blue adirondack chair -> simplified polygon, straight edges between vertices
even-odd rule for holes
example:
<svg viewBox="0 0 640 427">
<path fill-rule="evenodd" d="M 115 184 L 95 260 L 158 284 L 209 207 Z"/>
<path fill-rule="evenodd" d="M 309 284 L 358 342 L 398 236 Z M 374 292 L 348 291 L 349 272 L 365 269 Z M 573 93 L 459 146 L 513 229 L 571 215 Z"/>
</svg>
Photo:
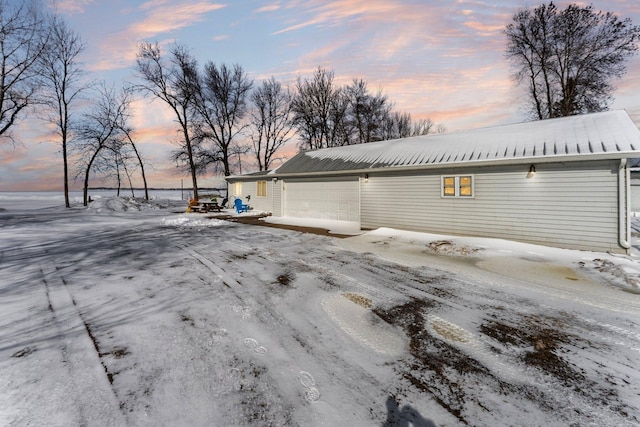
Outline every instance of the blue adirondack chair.
<svg viewBox="0 0 640 427">
<path fill-rule="evenodd" d="M 242 201 L 240 198 L 236 198 L 234 202 L 237 213 L 246 212 L 248 212 L 249 207 L 248 206 L 248 205 L 242 203 Z"/>
</svg>

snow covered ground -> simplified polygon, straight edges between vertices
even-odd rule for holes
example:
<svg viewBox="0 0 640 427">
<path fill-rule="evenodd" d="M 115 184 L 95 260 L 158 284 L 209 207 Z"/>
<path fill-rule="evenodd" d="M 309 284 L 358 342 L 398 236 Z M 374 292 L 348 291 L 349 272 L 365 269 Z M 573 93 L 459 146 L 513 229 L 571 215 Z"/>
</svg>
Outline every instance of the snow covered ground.
<svg viewBox="0 0 640 427">
<path fill-rule="evenodd" d="M 343 239 L 225 221 L 202 214 L 183 214 L 184 202 L 100 198 L 88 207 L 67 209 L 34 201 L 19 205 L 0 198 L 0 425 L 94 426 L 195 426 L 298 425 L 302 426 L 567 425 L 638 425 L 640 421 L 640 258 L 547 248 L 498 240 L 451 237 L 382 229 Z M 336 224 L 317 224 L 343 232 Z"/>
</svg>

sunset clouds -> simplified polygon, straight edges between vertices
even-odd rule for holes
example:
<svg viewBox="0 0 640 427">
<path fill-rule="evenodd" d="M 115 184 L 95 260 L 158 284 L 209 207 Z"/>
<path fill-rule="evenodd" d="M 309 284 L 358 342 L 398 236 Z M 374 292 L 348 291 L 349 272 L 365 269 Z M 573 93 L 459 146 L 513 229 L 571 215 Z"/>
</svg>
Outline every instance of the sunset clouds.
<svg viewBox="0 0 640 427">
<path fill-rule="evenodd" d="M 135 60 L 138 44 L 143 41 L 157 42 L 163 45 L 174 42 L 185 44 L 199 62 L 239 63 L 256 81 L 274 76 L 285 85 L 294 85 L 297 78 L 310 76 L 319 65 L 333 70 L 338 83 L 349 83 L 353 77 L 367 80 L 370 90 L 381 89 L 395 105 L 396 110 L 410 112 L 415 118 L 430 118 L 452 131 L 528 120 L 520 91 L 510 78 L 512 71 L 504 56 L 505 42 L 503 31 L 516 11 L 526 5 L 535 7 L 542 2 L 456 0 L 260 0 L 160 0 L 140 1 L 56 0 L 57 9 L 86 42 L 84 64 L 94 80 L 104 79 L 117 85 L 136 81 Z M 134 124 L 142 150 L 156 165 L 151 178 L 163 182 L 176 181 L 166 173 L 176 168 L 167 158 L 175 137 L 173 116 L 161 103 L 139 100 L 136 104 Z M 55 155 L 55 151 L 33 143 L 32 128 L 23 142 L 27 148 L 8 158 L 5 154 L 0 164 L 0 191 L 8 189 L 6 174 L 24 174 L 24 182 L 30 182 L 35 170 L 7 166 Z M 628 63 L 628 74 L 613 83 L 617 89 L 612 109 L 640 107 L 640 58 L 636 57 Z M 612 11 L 640 26 L 640 1 L 598 0 L 579 3 L 592 4 L 596 10 Z M 564 8 L 570 2 L 557 0 L 558 7 Z"/>
<path fill-rule="evenodd" d="M 158 38 L 162 40 L 169 38 L 173 40 L 177 31 L 206 20 L 211 12 L 224 8 L 224 4 L 213 3 L 204 1 L 197 2 L 179 1 L 153 0 L 142 4 L 138 7 L 123 9 L 121 13 L 121 19 L 135 19 L 122 30 L 107 35 L 98 42 L 98 48 L 95 52 L 99 52 L 99 56 L 93 58 L 90 68 L 95 71 L 105 71 L 129 67 L 134 63 L 138 44 L 143 41 Z"/>
</svg>

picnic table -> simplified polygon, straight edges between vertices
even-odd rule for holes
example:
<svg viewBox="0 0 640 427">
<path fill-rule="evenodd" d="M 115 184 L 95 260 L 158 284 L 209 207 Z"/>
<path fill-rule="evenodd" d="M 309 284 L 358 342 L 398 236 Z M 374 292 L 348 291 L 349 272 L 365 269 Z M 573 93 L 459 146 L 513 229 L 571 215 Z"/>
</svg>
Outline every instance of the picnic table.
<svg viewBox="0 0 640 427">
<path fill-rule="evenodd" d="M 221 212 L 222 208 L 220 205 L 218 205 L 217 201 L 199 201 L 199 205 L 201 205 L 204 212 L 208 212 L 212 211 Z"/>
<path fill-rule="evenodd" d="M 217 212 L 221 212 L 222 208 L 216 201 L 208 200 L 197 200 L 192 199 L 189 204 L 189 212 L 200 212 L 207 213 L 213 211 Z"/>
</svg>

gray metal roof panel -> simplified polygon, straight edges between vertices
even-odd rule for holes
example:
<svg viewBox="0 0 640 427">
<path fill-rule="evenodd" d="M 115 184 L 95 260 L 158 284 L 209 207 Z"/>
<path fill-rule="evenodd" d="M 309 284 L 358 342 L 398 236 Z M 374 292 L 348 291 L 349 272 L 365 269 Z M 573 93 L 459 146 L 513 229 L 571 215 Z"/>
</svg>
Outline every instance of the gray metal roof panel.
<svg viewBox="0 0 640 427">
<path fill-rule="evenodd" d="M 456 133 L 424 136 L 317 150 L 299 153 L 274 171 L 275 175 L 288 174 L 334 172 L 408 166 L 433 166 L 475 162 L 496 163 L 521 159 L 525 161 L 566 156 L 589 156 L 620 152 L 621 157 L 640 157 L 640 132 L 624 110 L 599 113 L 479 129 Z"/>
</svg>

